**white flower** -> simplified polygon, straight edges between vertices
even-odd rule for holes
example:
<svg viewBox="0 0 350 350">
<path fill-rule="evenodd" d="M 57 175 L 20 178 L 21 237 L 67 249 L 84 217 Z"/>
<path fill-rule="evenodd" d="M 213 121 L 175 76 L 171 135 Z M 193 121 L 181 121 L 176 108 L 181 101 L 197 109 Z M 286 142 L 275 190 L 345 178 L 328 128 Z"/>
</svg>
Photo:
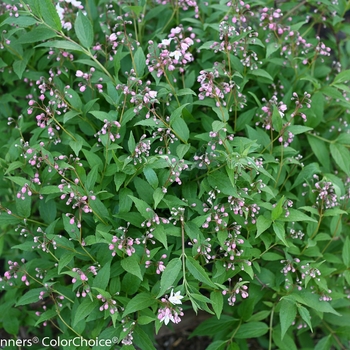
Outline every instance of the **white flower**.
<svg viewBox="0 0 350 350">
<path fill-rule="evenodd" d="M 149 91 L 149 94 L 150 98 L 155 99 L 157 96 L 157 91 Z"/>
<path fill-rule="evenodd" d="M 170 321 L 174 322 L 174 319 L 170 309 L 168 308 L 167 307 L 164 311 L 160 320 L 162 323 L 163 321 L 166 326 L 169 322 Z"/>
<path fill-rule="evenodd" d="M 180 291 L 179 291 L 174 294 L 174 292 L 172 288 L 170 296 L 168 300 L 173 304 L 175 305 L 176 304 L 182 304 L 181 300 L 183 297 L 182 295 L 181 297 Z"/>
<path fill-rule="evenodd" d="M 161 43 L 161 45 L 167 46 L 170 45 L 172 38 L 168 39 L 163 39 Z"/>
<path fill-rule="evenodd" d="M 112 42 L 117 40 L 117 35 L 114 33 L 113 33 L 109 36 L 109 40 Z"/>
<path fill-rule="evenodd" d="M 173 57 L 176 59 L 174 60 L 179 60 L 179 59 L 182 55 L 183 54 L 179 51 L 177 50 L 175 51 L 169 54 L 171 55 L 168 56 Z"/>
<path fill-rule="evenodd" d="M 171 31 L 172 34 L 179 34 L 181 32 L 181 28 L 179 27 L 175 27 L 177 28 L 172 28 Z"/>
<path fill-rule="evenodd" d="M 61 21 L 63 21 L 64 17 L 64 12 L 65 12 L 63 8 L 60 7 L 59 2 L 56 6 L 56 10 Z"/>
<path fill-rule="evenodd" d="M 80 7 L 82 3 L 80 2 L 82 1 L 70 0 L 65 0 L 65 2 L 70 3 L 73 5 L 71 6 Z"/>
<path fill-rule="evenodd" d="M 62 26 L 63 28 L 68 30 L 68 31 L 72 29 L 72 24 L 69 22 L 65 22 L 61 24 L 63 25 Z"/>
</svg>

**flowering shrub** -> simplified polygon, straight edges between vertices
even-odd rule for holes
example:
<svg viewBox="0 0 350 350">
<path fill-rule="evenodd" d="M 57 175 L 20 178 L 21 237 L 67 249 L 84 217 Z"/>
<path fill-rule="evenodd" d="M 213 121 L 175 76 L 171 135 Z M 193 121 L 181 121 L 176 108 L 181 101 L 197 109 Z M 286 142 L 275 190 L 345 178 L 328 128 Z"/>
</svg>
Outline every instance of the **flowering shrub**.
<svg viewBox="0 0 350 350">
<path fill-rule="evenodd" d="M 191 335 L 207 335 L 213 339 L 208 349 L 247 349 L 253 337 L 263 349 L 348 349 L 350 326 L 350 241 L 349 237 L 350 155 L 349 24 L 345 17 L 350 5 L 345 0 L 275 1 L 213 1 L 6 0 L 0 4 L 1 47 L 0 66 L 1 193 L 0 214 L 1 287 L 0 324 L 10 339 L 38 336 L 92 339 L 114 339 L 111 344 L 95 348 L 155 349 L 155 335 L 161 327 L 181 322 L 189 309 L 202 310 L 210 315 Z"/>
</svg>

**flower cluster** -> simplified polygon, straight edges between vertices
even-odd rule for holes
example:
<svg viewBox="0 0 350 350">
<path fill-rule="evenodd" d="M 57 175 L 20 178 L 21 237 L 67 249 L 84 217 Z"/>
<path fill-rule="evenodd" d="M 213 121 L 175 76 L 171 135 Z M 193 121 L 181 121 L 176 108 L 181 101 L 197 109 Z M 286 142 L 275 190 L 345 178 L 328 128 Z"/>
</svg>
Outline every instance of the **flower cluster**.
<svg viewBox="0 0 350 350">
<path fill-rule="evenodd" d="M 134 245 L 138 245 L 142 243 L 141 242 L 140 238 L 136 238 L 136 239 L 129 237 L 126 236 L 126 235 L 128 231 L 128 227 L 119 227 L 117 231 L 121 231 L 121 233 L 120 237 L 116 236 L 116 235 L 112 237 L 112 242 L 109 246 L 109 250 L 113 251 L 112 252 L 112 256 L 116 256 L 117 252 L 121 252 L 123 254 L 127 254 L 125 255 L 130 256 L 136 252 Z"/>
<path fill-rule="evenodd" d="M 179 323 L 181 320 L 180 316 L 184 316 L 184 314 L 181 307 L 174 307 L 171 305 L 177 305 L 182 304 L 181 300 L 184 297 L 180 294 L 180 290 L 174 294 L 173 288 L 170 295 L 167 299 L 166 297 L 161 299 L 162 303 L 166 304 L 165 305 L 164 307 L 158 309 L 158 319 L 166 325 L 171 321 L 171 322 L 175 323 Z"/>
<path fill-rule="evenodd" d="M 197 80 L 201 85 L 199 89 L 200 92 L 198 96 L 199 100 L 203 100 L 207 97 L 215 99 L 217 108 L 221 106 L 221 105 L 226 106 L 225 96 L 230 93 L 234 85 L 232 81 L 228 83 L 226 82 L 215 82 L 219 77 L 219 72 L 215 65 L 212 71 L 206 71 L 204 70 L 200 71 L 200 75 L 198 76 Z"/>
<path fill-rule="evenodd" d="M 22 268 L 18 262 L 14 262 L 10 260 L 8 261 L 9 269 L 9 270 L 4 273 L 4 277 L 2 279 L 0 276 L 0 282 L 5 281 L 3 282 L 7 282 L 9 286 L 13 286 L 15 284 L 11 281 L 12 279 L 17 280 L 19 276 L 18 273 L 22 275 L 20 279 L 26 286 L 29 286 L 30 284 L 27 278 L 27 275 L 24 269 L 22 269 Z M 22 264 L 24 264 L 26 260 L 22 259 L 21 260 Z M 3 286 L 2 284 L 2 288 L 5 288 L 4 284 Z"/>
<path fill-rule="evenodd" d="M 247 292 L 248 288 L 247 284 L 246 286 L 244 281 L 243 283 L 241 277 L 234 287 L 230 291 L 224 290 L 222 292 L 223 295 L 227 295 L 228 292 L 229 294 L 228 303 L 230 306 L 234 306 L 236 302 L 237 298 L 237 295 L 241 295 L 242 298 L 245 299 L 249 296 L 249 293 Z"/>
<path fill-rule="evenodd" d="M 186 65 L 194 60 L 192 53 L 189 50 L 194 43 L 195 34 L 191 32 L 190 37 L 184 37 L 184 30 L 182 26 L 180 26 L 171 29 L 168 39 L 163 39 L 161 43 L 157 45 L 153 41 L 149 41 L 149 47 L 146 62 L 149 72 L 156 72 L 157 77 L 161 77 L 163 75 L 167 75 L 167 71 L 171 72 L 178 68 L 180 73 L 184 73 Z M 192 28 L 188 28 L 189 32 Z"/>
<path fill-rule="evenodd" d="M 110 314 L 112 315 L 118 311 L 117 305 L 116 307 L 117 302 L 111 298 L 106 298 L 104 297 L 100 294 L 98 294 L 97 297 L 103 304 L 99 309 L 100 311 L 109 310 Z"/>
</svg>

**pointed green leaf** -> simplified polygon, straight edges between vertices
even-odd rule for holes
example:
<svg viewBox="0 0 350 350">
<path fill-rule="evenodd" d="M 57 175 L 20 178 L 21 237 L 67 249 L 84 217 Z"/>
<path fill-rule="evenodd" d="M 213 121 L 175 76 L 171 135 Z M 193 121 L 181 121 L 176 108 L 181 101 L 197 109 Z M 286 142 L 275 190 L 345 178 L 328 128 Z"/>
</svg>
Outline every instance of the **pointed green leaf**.
<svg viewBox="0 0 350 350">
<path fill-rule="evenodd" d="M 297 305 L 299 314 L 309 327 L 313 333 L 313 330 L 311 322 L 311 317 L 309 311 L 304 307 L 300 305 Z"/>
<path fill-rule="evenodd" d="M 173 284 L 177 278 L 181 269 L 182 264 L 180 258 L 174 258 L 166 265 L 166 269 L 163 272 L 161 277 L 160 286 L 160 290 L 157 296 L 157 298 L 161 297 L 170 287 L 173 287 Z"/>
<path fill-rule="evenodd" d="M 281 328 L 281 338 L 283 339 L 284 336 L 287 331 L 292 324 L 295 319 L 297 311 L 296 307 L 295 302 L 290 301 L 282 299 L 279 303 L 280 305 L 280 313 L 279 313 Z"/>
<path fill-rule="evenodd" d="M 285 230 L 284 225 L 283 225 L 279 222 L 274 222 L 273 225 L 273 229 L 275 233 L 279 240 L 280 239 L 288 248 L 289 246 L 285 238 Z"/>
<path fill-rule="evenodd" d="M 41 291 L 45 291 L 45 289 L 43 288 L 34 288 L 25 293 L 18 301 L 15 306 L 17 307 L 23 305 L 27 305 L 33 303 L 35 303 L 39 301 L 39 294 Z"/>
<path fill-rule="evenodd" d="M 73 317 L 73 324 L 72 322 L 73 327 L 78 324 L 81 320 L 88 316 L 94 309 L 98 307 L 99 303 L 96 298 L 92 301 L 91 302 L 90 298 L 85 298 L 82 302 L 77 308 L 75 313 Z"/>
<path fill-rule="evenodd" d="M 151 211 L 150 205 L 149 205 L 144 201 L 137 198 L 133 196 L 129 196 L 134 203 L 136 207 L 139 212 L 144 218 L 148 220 L 153 218 L 154 213 L 152 209 Z"/>
<path fill-rule="evenodd" d="M 74 26 L 75 32 L 80 42 L 84 47 L 89 48 L 92 46 L 93 40 L 94 39 L 93 28 L 91 22 L 88 17 L 84 15 L 80 10 L 77 15 L 76 20 Z"/>
<path fill-rule="evenodd" d="M 134 55 L 134 59 L 136 71 L 136 75 L 137 77 L 141 77 L 144 75 L 144 71 L 146 66 L 146 58 L 141 46 L 139 46 L 136 51 Z"/>
<path fill-rule="evenodd" d="M 257 233 L 256 237 L 258 237 L 270 227 L 272 223 L 272 220 L 270 219 L 265 218 L 264 216 L 260 215 L 257 220 L 256 224 L 257 228 Z"/>
<path fill-rule="evenodd" d="M 330 144 L 330 151 L 332 156 L 338 167 L 346 173 L 346 175 L 350 176 L 350 161 L 349 163 L 350 155 L 350 151 L 343 145 L 335 143 Z"/>
<path fill-rule="evenodd" d="M 283 211 L 283 205 L 286 197 L 282 196 L 276 205 L 273 209 L 271 213 L 271 217 L 272 221 L 274 221 L 280 217 L 282 215 Z"/>
<path fill-rule="evenodd" d="M 347 268 L 350 268 L 350 240 L 348 235 L 345 240 L 345 242 L 343 246 L 342 252 L 342 256 L 343 260 L 344 263 Z"/>
<path fill-rule="evenodd" d="M 235 338 L 238 339 L 257 338 L 260 337 L 268 332 L 269 328 L 268 325 L 262 322 L 249 322 L 251 323 L 246 323 L 241 325 L 235 335 Z"/>
<path fill-rule="evenodd" d="M 83 50 L 81 46 L 73 42 L 71 42 L 64 40 L 55 40 L 53 41 L 49 41 L 35 46 L 35 48 L 40 47 L 44 47 L 57 48 L 72 51 L 78 51 L 83 52 Z"/>
<path fill-rule="evenodd" d="M 133 255 L 131 256 L 130 256 L 121 260 L 121 265 L 124 269 L 126 271 L 136 276 L 141 280 L 142 280 L 142 277 L 140 265 L 137 259 L 137 256 Z"/>
<path fill-rule="evenodd" d="M 159 183 L 157 175 L 155 171 L 151 168 L 146 166 L 143 170 L 143 172 L 148 183 L 155 189 L 158 187 L 158 183 Z"/>
<path fill-rule="evenodd" d="M 157 302 L 155 298 L 149 293 L 145 292 L 138 294 L 130 300 L 126 306 L 125 310 L 122 317 L 124 317 L 129 314 L 137 311 L 142 310 L 156 303 Z"/>
<path fill-rule="evenodd" d="M 186 142 L 188 141 L 189 135 L 189 130 L 187 125 L 184 120 L 180 117 L 176 119 L 175 120 L 172 124 L 172 126 L 174 133 L 178 136 L 181 141 Z"/>
<path fill-rule="evenodd" d="M 326 145 L 325 142 L 309 134 L 308 133 L 307 138 L 313 152 L 317 158 L 324 169 L 329 172 L 330 170 L 330 162 L 329 153 Z"/>
<path fill-rule="evenodd" d="M 212 302 L 212 306 L 215 313 L 218 319 L 220 319 L 221 314 L 223 310 L 223 296 L 221 291 L 217 290 L 216 291 L 212 291 L 210 295 L 210 298 Z"/>
<path fill-rule="evenodd" d="M 55 30 L 57 31 L 61 31 L 62 27 L 61 22 L 55 7 L 54 6 L 51 0 L 41 0 L 39 1 L 40 7 L 40 11 L 43 19 L 45 23 Z"/>
<path fill-rule="evenodd" d="M 101 288 L 102 289 L 106 289 L 108 285 L 110 277 L 110 262 L 106 263 L 105 263 L 103 267 L 99 270 L 97 274 L 94 278 L 92 286 L 95 287 Z"/>
<path fill-rule="evenodd" d="M 186 260 L 186 266 L 189 271 L 194 278 L 204 283 L 213 288 L 217 289 L 216 285 L 213 283 L 204 269 L 199 263 L 198 261 L 191 257 L 187 257 Z"/>
</svg>

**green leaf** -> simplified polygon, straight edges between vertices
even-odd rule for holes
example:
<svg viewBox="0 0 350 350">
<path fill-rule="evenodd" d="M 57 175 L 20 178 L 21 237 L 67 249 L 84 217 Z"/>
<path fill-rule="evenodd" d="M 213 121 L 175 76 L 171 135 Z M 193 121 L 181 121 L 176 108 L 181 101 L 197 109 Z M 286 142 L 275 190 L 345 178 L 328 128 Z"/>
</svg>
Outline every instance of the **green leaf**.
<svg viewBox="0 0 350 350">
<path fill-rule="evenodd" d="M 258 237 L 271 226 L 273 220 L 265 218 L 264 216 L 260 215 L 257 220 L 256 224 L 257 228 L 257 233 L 256 237 Z"/>
<path fill-rule="evenodd" d="M 156 303 L 157 302 L 155 298 L 149 293 L 145 292 L 138 294 L 130 300 L 126 306 L 125 310 L 122 317 L 124 318 L 125 316 L 129 314 L 137 311 L 142 310 Z"/>
<path fill-rule="evenodd" d="M 278 219 L 279 219 L 283 212 L 283 205 L 285 201 L 285 197 L 283 196 L 282 196 L 276 205 L 273 209 L 271 213 L 271 220 L 274 221 Z"/>
<path fill-rule="evenodd" d="M 350 81 L 350 70 L 345 70 L 341 72 L 335 77 L 333 82 L 332 85 L 334 84 L 348 82 L 346 81 Z"/>
<path fill-rule="evenodd" d="M 344 263 L 347 268 L 350 268 L 350 240 L 348 235 L 345 240 L 345 242 L 343 246 L 342 252 L 342 256 L 343 260 Z"/>
<path fill-rule="evenodd" d="M 331 143 L 330 146 L 330 152 L 338 167 L 345 172 L 347 176 L 350 176 L 350 161 L 349 163 L 350 155 L 350 151 L 343 145 L 335 143 Z"/>
<path fill-rule="evenodd" d="M 105 263 L 103 267 L 99 270 L 97 274 L 94 278 L 92 286 L 95 287 L 102 288 L 100 289 L 105 289 L 107 288 L 110 277 L 110 262 L 106 263 Z"/>
<path fill-rule="evenodd" d="M 94 165 L 96 166 L 93 166 L 88 174 L 84 185 L 85 185 L 86 190 L 88 190 L 89 191 L 94 189 L 94 186 L 97 180 L 99 169 L 98 164 Z"/>
<path fill-rule="evenodd" d="M 169 288 L 173 286 L 173 284 L 177 278 L 181 269 L 182 263 L 180 258 L 174 258 L 167 264 L 165 269 L 162 274 L 160 284 L 160 290 L 157 296 L 157 298 L 161 297 Z"/>
<path fill-rule="evenodd" d="M 292 125 L 288 127 L 287 130 L 288 131 L 292 132 L 295 135 L 305 133 L 308 131 L 313 130 L 313 128 L 305 126 L 299 125 Z"/>
<path fill-rule="evenodd" d="M 154 192 L 153 195 L 154 204 L 154 208 L 155 210 L 162 199 L 163 199 L 165 194 L 161 188 L 157 188 Z"/>
<path fill-rule="evenodd" d="M 179 139 L 183 142 L 187 143 L 189 136 L 189 130 L 187 125 L 185 121 L 180 117 L 178 118 L 177 118 L 173 121 L 171 126 L 172 126 L 174 132 Z"/>
<path fill-rule="evenodd" d="M 80 42 L 84 47 L 89 48 L 92 46 L 93 40 L 94 39 L 93 28 L 91 22 L 88 17 L 84 15 L 81 11 L 79 11 L 76 18 L 74 25 L 75 32 Z"/>
<path fill-rule="evenodd" d="M 324 141 L 321 140 L 313 136 L 308 134 L 307 137 L 309 143 L 313 152 L 317 158 L 324 169 L 328 172 L 330 171 L 330 164 L 329 153 Z"/>
<path fill-rule="evenodd" d="M 281 255 L 276 253 L 270 252 L 268 252 L 262 255 L 262 259 L 266 261 L 278 261 L 283 260 L 284 257 Z"/>
<path fill-rule="evenodd" d="M 55 309 L 49 309 L 49 310 L 42 313 L 41 313 L 39 318 L 36 322 L 34 326 L 36 326 L 35 327 L 41 323 L 57 316 Z"/>
<path fill-rule="evenodd" d="M 220 319 L 221 314 L 223 310 L 223 296 L 221 292 L 222 291 L 215 290 L 217 291 L 212 291 L 210 295 L 210 298 L 212 302 L 212 306 L 215 313 L 218 319 Z"/>
<path fill-rule="evenodd" d="M 0 225 L 4 225 L 8 224 L 13 225 L 19 223 L 20 219 L 15 217 L 16 216 L 10 215 L 6 212 L 0 212 Z M 5 235 L 2 236 L 5 237 Z"/>
<path fill-rule="evenodd" d="M 279 302 L 280 306 L 280 313 L 279 313 L 281 328 L 281 338 L 283 339 L 284 336 L 287 331 L 292 324 L 295 319 L 297 311 L 296 304 L 291 301 L 285 300 L 283 299 Z"/>
<path fill-rule="evenodd" d="M 61 31 L 62 27 L 60 19 L 56 10 L 51 0 L 41 0 L 39 1 L 40 7 L 40 11 L 43 18 L 44 22 L 52 28 L 57 31 Z"/>
<path fill-rule="evenodd" d="M 282 116 L 281 115 L 279 111 L 277 106 L 274 105 L 273 108 L 272 122 L 274 129 L 278 132 L 280 132 L 283 126 Z"/>
<path fill-rule="evenodd" d="M 60 189 L 56 186 L 50 185 L 48 186 L 46 186 L 41 189 L 40 190 L 40 194 L 44 195 L 45 194 L 50 194 L 61 193 Z"/>
<path fill-rule="evenodd" d="M 262 69 L 254 69 L 256 70 L 251 70 L 250 69 L 249 74 L 257 77 L 261 77 L 267 80 L 271 83 L 273 82 L 273 78 L 272 77 L 269 73 Z"/>
<path fill-rule="evenodd" d="M 255 338 L 260 337 L 268 332 L 269 328 L 268 325 L 262 322 L 252 322 L 248 323 L 242 324 L 236 333 L 235 336 L 236 339 L 240 339 Z"/>
<path fill-rule="evenodd" d="M 163 226 L 162 225 L 158 225 L 152 233 L 155 239 L 162 243 L 166 250 L 167 248 L 168 250 L 167 237 L 166 231 L 165 231 Z"/>
<path fill-rule="evenodd" d="M 96 298 L 92 301 L 91 302 L 90 298 L 85 298 L 82 302 L 77 308 L 73 318 L 72 326 L 75 327 L 78 323 L 89 315 L 94 309 L 98 307 L 99 303 Z"/>
<path fill-rule="evenodd" d="M 204 269 L 199 263 L 198 261 L 193 258 L 189 256 L 189 257 L 186 258 L 186 266 L 189 271 L 194 278 L 204 283 L 213 288 L 217 289 L 216 285 L 213 283 Z"/>
<path fill-rule="evenodd" d="M 125 271 L 134 275 L 140 279 L 140 280 L 144 279 L 142 277 L 140 265 L 137 259 L 137 256 L 135 255 L 131 255 L 133 256 L 130 256 L 121 260 L 121 265 Z"/>
<path fill-rule="evenodd" d="M 41 26 L 36 27 L 32 30 L 20 36 L 16 43 L 20 44 L 33 43 L 46 40 L 57 36 L 57 34 L 56 33 L 45 26 L 43 25 L 39 25 Z"/>
<path fill-rule="evenodd" d="M 226 107 L 220 106 L 222 107 L 212 107 L 212 109 L 216 114 L 220 120 L 226 123 L 229 119 L 229 116 L 228 111 Z"/>
<path fill-rule="evenodd" d="M 45 289 L 43 288 L 34 288 L 25 293 L 17 302 L 15 306 L 18 307 L 18 306 L 27 305 L 33 303 L 35 303 L 39 301 L 39 294 L 41 291 L 45 291 Z"/>
<path fill-rule="evenodd" d="M 144 71 L 146 66 L 146 58 L 141 46 L 139 46 L 136 51 L 134 55 L 134 59 L 136 71 L 136 75 L 137 77 L 141 77 L 144 75 Z"/>
<path fill-rule="evenodd" d="M 332 336 L 330 333 L 329 335 L 324 337 L 318 341 L 314 349 L 315 350 L 328 350 L 332 348 Z"/>
<path fill-rule="evenodd" d="M 75 253 L 67 251 L 60 257 L 58 265 L 58 273 L 60 274 L 63 268 L 65 267 L 71 262 L 75 255 Z"/>
<path fill-rule="evenodd" d="M 81 140 L 77 141 L 71 140 L 69 143 L 69 145 L 74 152 L 76 156 L 78 156 L 83 144 Z"/>
<path fill-rule="evenodd" d="M 64 40 L 56 40 L 52 41 L 49 41 L 35 46 L 35 48 L 41 47 L 45 47 L 56 48 L 60 49 L 84 52 L 83 48 L 79 45 L 73 42 L 68 41 Z"/>
<path fill-rule="evenodd" d="M 280 44 L 279 44 L 275 42 L 270 42 L 272 43 L 267 44 L 266 49 L 266 58 L 268 58 L 270 56 L 280 48 Z"/>
<path fill-rule="evenodd" d="M 334 310 L 330 303 L 322 301 L 319 300 L 319 296 L 310 292 L 304 291 L 296 293 L 294 293 L 289 294 L 289 295 L 284 297 L 284 299 L 293 300 L 303 304 L 317 311 L 318 312 L 323 312 L 330 313 L 334 314 L 338 316 L 341 316 L 341 314 Z"/>
<path fill-rule="evenodd" d="M 89 205 L 92 210 L 93 210 L 94 214 L 98 216 L 98 217 L 101 221 L 108 220 L 109 216 L 109 214 L 108 210 L 104 204 L 97 198 L 93 199 L 95 200 L 90 199 L 89 201 Z"/>
<path fill-rule="evenodd" d="M 312 222 L 316 222 L 318 221 L 314 219 L 305 214 L 298 210 L 293 209 L 289 209 L 289 214 L 286 218 L 285 216 L 279 218 L 279 221 L 287 222 L 304 221 Z"/>
<path fill-rule="evenodd" d="M 183 159 L 184 155 L 187 153 L 191 146 L 189 145 L 191 144 L 181 144 L 179 145 L 178 145 L 176 149 L 176 153 L 179 159 Z"/>
<path fill-rule="evenodd" d="M 24 200 L 21 199 L 16 197 L 16 207 L 17 213 L 19 216 L 27 218 L 30 217 L 32 204 L 32 197 L 27 195 L 27 194 L 28 193 L 24 194 Z"/>
<path fill-rule="evenodd" d="M 8 24 L 21 27 L 28 27 L 38 23 L 33 17 L 27 16 L 20 14 L 22 15 L 18 17 L 10 16 L 12 17 L 7 17 L 2 23 L 1 21 L 0 27 L 6 24 Z"/>
<path fill-rule="evenodd" d="M 133 341 L 138 347 L 139 348 L 143 350 L 156 350 L 156 349 L 152 343 L 152 342 L 148 334 L 150 333 L 147 333 L 137 324 L 134 330 L 133 335 Z"/>
<path fill-rule="evenodd" d="M 277 237 L 288 247 L 289 247 L 289 245 L 286 240 L 285 237 L 285 230 L 284 225 L 283 225 L 279 222 L 274 222 L 273 225 L 273 229 Z"/>
<path fill-rule="evenodd" d="M 158 183 L 159 183 L 157 175 L 155 171 L 151 168 L 146 166 L 145 168 L 144 166 L 143 172 L 148 183 L 155 189 L 158 187 Z"/>
<path fill-rule="evenodd" d="M 320 173 L 319 163 L 312 163 L 303 167 L 301 171 L 299 173 L 297 177 L 293 183 L 292 188 L 294 188 L 304 182 L 311 179 L 314 174 Z"/>
<path fill-rule="evenodd" d="M 133 196 L 129 196 L 134 203 L 136 207 L 139 212 L 144 218 L 148 220 L 153 218 L 154 213 L 152 209 L 151 211 L 150 205 L 149 205 L 144 201 L 137 198 Z"/>
<path fill-rule="evenodd" d="M 132 131 L 131 130 L 128 142 L 128 148 L 130 153 L 134 153 L 136 145 L 135 139 Z"/>
<path fill-rule="evenodd" d="M 313 330 L 311 322 L 311 317 L 309 311 L 304 307 L 300 305 L 297 305 L 299 314 L 309 327 L 313 333 Z"/>
<path fill-rule="evenodd" d="M 39 212 L 42 219 L 48 224 L 52 223 L 56 218 L 57 212 L 56 202 L 52 199 L 47 201 L 41 200 L 40 199 L 39 206 Z"/>
<path fill-rule="evenodd" d="M 21 60 L 18 60 L 14 62 L 13 67 L 14 72 L 15 72 L 19 79 L 22 79 L 22 76 L 25 69 L 27 65 L 27 60 L 23 60 L 25 59 Z"/>
<path fill-rule="evenodd" d="M 284 335 L 283 339 L 282 341 L 281 333 L 279 329 L 274 328 L 273 333 L 273 340 L 275 344 L 279 350 L 298 350 L 297 346 L 295 344 L 295 337 L 291 337 L 288 333 Z"/>
</svg>

